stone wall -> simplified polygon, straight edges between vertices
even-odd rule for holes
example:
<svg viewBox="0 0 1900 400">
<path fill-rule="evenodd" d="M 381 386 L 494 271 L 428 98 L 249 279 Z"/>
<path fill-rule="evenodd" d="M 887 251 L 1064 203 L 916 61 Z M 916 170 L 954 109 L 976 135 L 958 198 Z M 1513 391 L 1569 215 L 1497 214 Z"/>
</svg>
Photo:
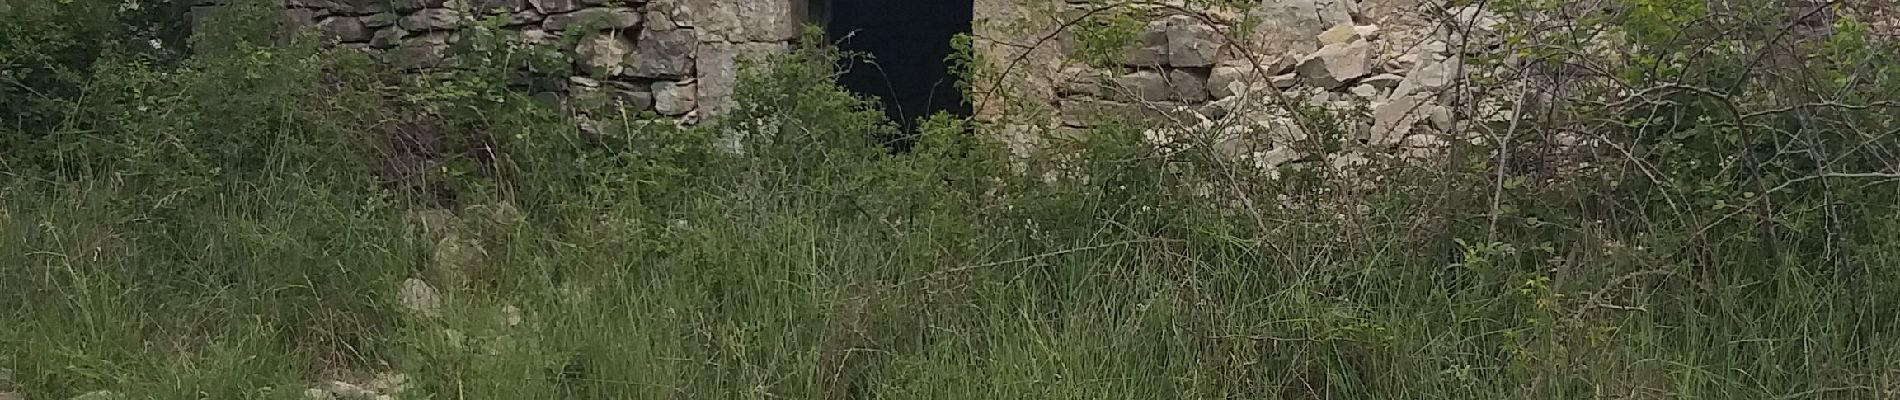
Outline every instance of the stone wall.
<svg viewBox="0 0 1900 400">
<path fill-rule="evenodd" d="M 458 61 L 448 49 L 469 34 L 476 22 L 500 19 L 506 32 L 530 43 L 562 43 L 561 38 L 569 34 L 579 39 L 570 52 L 575 61 L 572 70 L 562 76 L 534 77 L 526 86 L 540 96 L 564 99 L 598 99 L 615 102 L 632 111 L 646 111 L 690 121 L 722 111 L 729 103 L 740 61 L 750 54 L 782 51 L 800 35 L 804 20 L 804 0 L 284 0 L 286 17 L 296 25 L 312 28 L 329 44 L 363 49 L 394 68 L 419 71 L 448 68 Z M 198 16 L 219 5 L 216 0 L 199 0 L 192 11 Z"/>
<path fill-rule="evenodd" d="M 1065 138 L 1124 116 L 1173 119 L 1175 126 L 1194 126 L 1218 119 L 1225 125 L 1267 125 L 1261 130 L 1281 133 L 1248 147 L 1273 154 L 1273 166 L 1306 158 L 1290 151 L 1287 142 L 1303 137 L 1288 120 L 1285 104 L 1268 104 L 1293 97 L 1322 108 L 1358 115 L 1346 121 L 1352 147 L 1391 153 L 1443 145 L 1431 136 L 1449 125 L 1451 111 L 1438 105 L 1441 93 L 1458 61 L 1448 53 L 1452 39 L 1422 16 L 1429 9 L 1419 0 L 1268 0 L 1237 8 L 1199 9 L 1178 1 L 1134 4 L 1147 21 L 1113 65 L 1092 65 L 1073 56 L 1078 46 L 1071 23 L 1104 7 L 1094 2 L 1063 0 L 978 0 L 977 45 L 997 71 L 1008 70 L 1010 75 L 977 91 L 1000 93 L 1018 103 L 979 98 L 978 117 L 998 121 L 1002 115 L 1039 107 L 1051 117 L 1045 126 L 1025 125 L 1019 117 L 1005 133 L 1026 149 L 1053 138 Z"/>
</svg>

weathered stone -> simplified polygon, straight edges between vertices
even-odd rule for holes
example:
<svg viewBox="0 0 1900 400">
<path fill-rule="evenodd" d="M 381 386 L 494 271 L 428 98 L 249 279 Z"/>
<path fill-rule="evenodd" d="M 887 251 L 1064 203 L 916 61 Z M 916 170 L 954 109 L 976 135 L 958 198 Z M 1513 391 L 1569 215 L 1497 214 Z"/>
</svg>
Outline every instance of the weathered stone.
<svg viewBox="0 0 1900 400">
<path fill-rule="evenodd" d="M 1184 69 L 1176 69 L 1169 72 L 1168 82 L 1173 90 L 1173 99 L 1190 103 L 1197 103 L 1209 100 L 1210 93 L 1207 86 L 1209 78 L 1206 72 Z"/>
<path fill-rule="evenodd" d="M 1370 85 L 1362 83 L 1351 88 L 1347 91 L 1355 96 L 1365 99 L 1372 99 L 1378 97 L 1381 92 L 1381 90 Z"/>
<path fill-rule="evenodd" d="M 1326 46 L 1302 61 L 1297 73 L 1310 86 L 1330 89 L 1338 87 L 1354 79 L 1367 75 L 1371 72 L 1371 44 L 1362 40 L 1347 44 L 1338 44 Z"/>
<path fill-rule="evenodd" d="M 1458 73 L 1461 66 L 1459 62 L 1454 59 L 1444 62 L 1436 62 L 1421 64 L 1410 71 L 1393 92 L 1392 96 L 1406 96 L 1414 93 L 1429 92 L 1435 92 L 1443 89 L 1450 84 L 1454 75 Z"/>
<path fill-rule="evenodd" d="M 464 19 L 463 15 L 459 11 L 448 9 L 431 8 L 418 11 L 401 19 L 397 25 L 408 31 L 425 31 L 452 30 L 460 27 Z"/>
<path fill-rule="evenodd" d="M 513 32 L 514 38 L 522 43 L 534 45 L 541 45 L 552 44 L 559 40 L 557 36 L 537 28 L 530 27 Z"/>
<path fill-rule="evenodd" d="M 1157 68 L 1163 66 L 1168 62 L 1167 49 L 1168 38 L 1165 23 L 1159 21 L 1149 24 L 1147 29 L 1140 33 L 1136 41 L 1127 49 L 1123 51 L 1121 62 L 1125 65 L 1139 67 L 1153 67 Z"/>
<path fill-rule="evenodd" d="M 689 28 L 693 26 L 692 17 L 692 8 L 690 2 L 695 0 L 649 0 L 643 9 L 647 11 L 647 29 L 658 30 L 681 28 Z"/>
<path fill-rule="evenodd" d="M 433 317 L 439 315 L 442 306 L 440 296 L 436 289 L 420 279 L 411 278 L 402 282 L 398 290 L 397 296 L 398 304 L 407 310 L 422 316 Z"/>
<path fill-rule="evenodd" d="M 1373 107 L 1373 125 L 1368 144 L 1379 146 L 1395 146 L 1402 139 L 1411 133 L 1413 126 L 1427 117 L 1435 106 L 1424 99 L 1414 96 L 1404 96 L 1390 99 Z"/>
<path fill-rule="evenodd" d="M 313 27 L 317 25 L 317 11 L 312 9 L 304 8 L 286 8 L 284 16 L 291 26 L 301 28 Z"/>
<path fill-rule="evenodd" d="M 370 32 L 358 17 L 334 16 L 318 22 L 317 27 L 326 41 L 337 42 L 358 42 L 370 40 Z"/>
<path fill-rule="evenodd" d="M 782 52 L 787 49 L 787 45 L 782 43 L 700 43 L 695 54 L 699 107 L 701 116 L 711 116 L 720 114 L 730 107 L 731 97 L 738 79 L 741 63 L 769 54 Z"/>
<path fill-rule="evenodd" d="M 609 95 L 609 100 L 617 106 L 635 113 L 652 109 L 654 101 L 650 86 L 637 85 L 632 83 L 615 81 L 617 82 L 610 82 L 605 89 Z"/>
<path fill-rule="evenodd" d="M 692 111 L 696 107 L 697 99 L 697 91 L 694 83 L 680 83 L 665 81 L 653 83 L 652 90 L 655 111 L 663 115 L 672 116 L 680 116 Z"/>
<path fill-rule="evenodd" d="M 1115 78 L 1116 87 L 1115 93 L 1120 94 L 1127 98 L 1144 101 L 1165 101 L 1171 98 L 1173 94 L 1173 90 L 1169 85 L 1166 77 L 1159 72 L 1151 71 L 1138 71 Z"/>
<path fill-rule="evenodd" d="M 1350 43 L 1357 40 L 1361 39 L 1361 37 L 1350 22 L 1341 23 L 1323 32 L 1317 36 L 1318 41 L 1321 46 Z"/>
<path fill-rule="evenodd" d="M 531 9 L 525 0 L 466 0 L 471 10 L 481 13 L 492 14 L 506 14 Z"/>
<path fill-rule="evenodd" d="M 394 11 L 405 14 L 428 8 L 446 8 L 450 0 L 389 0 L 388 2 L 393 5 Z"/>
<path fill-rule="evenodd" d="M 1245 11 L 1248 18 L 1258 22 L 1255 29 L 1247 35 L 1247 45 L 1254 48 L 1279 50 L 1283 54 L 1305 54 L 1318 48 L 1317 35 L 1338 24 L 1352 21 L 1349 4 L 1353 1 L 1316 0 L 1281 0 L 1259 2 Z"/>
<path fill-rule="evenodd" d="M 1175 67 L 1206 67 L 1215 63 L 1223 45 L 1221 35 L 1214 29 L 1189 16 L 1179 15 L 1167 18 L 1166 45 L 1169 65 Z"/>
<path fill-rule="evenodd" d="M 1240 89 L 1248 86 L 1248 82 L 1255 73 L 1252 67 L 1245 65 L 1230 65 L 1214 67 L 1210 72 L 1207 88 L 1212 98 L 1217 99 L 1223 99 L 1238 94 Z"/>
<path fill-rule="evenodd" d="M 1055 89 L 1058 96 L 1071 96 L 1078 95 L 1099 97 L 1103 95 L 1103 87 L 1108 80 L 1104 73 L 1094 68 L 1078 67 L 1073 67 L 1063 70 L 1060 74 L 1060 82 Z"/>
<path fill-rule="evenodd" d="M 380 13 L 365 16 L 361 18 L 363 25 L 368 28 L 381 28 L 395 25 L 399 19 L 399 15 L 392 13 Z"/>
<path fill-rule="evenodd" d="M 1290 89 L 1297 85 L 1299 81 L 1299 76 L 1295 73 L 1286 73 L 1288 74 L 1277 75 L 1270 78 L 1270 82 L 1273 87 L 1280 89 Z"/>
<path fill-rule="evenodd" d="M 529 0 L 533 8 L 543 14 L 549 15 L 574 11 L 581 8 L 581 4 L 574 0 Z"/>
<path fill-rule="evenodd" d="M 376 31 L 369 42 L 370 48 L 383 49 L 395 48 L 400 44 L 400 40 L 408 33 L 397 27 L 390 26 Z"/>
<path fill-rule="evenodd" d="M 512 26 L 525 25 L 534 25 L 542 23 L 545 19 L 544 15 L 532 9 L 526 9 L 518 11 L 509 14 L 509 20 L 508 24 Z"/>
<path fill-rule="evenodd" d="M 400 45 L 386 53 L 384 61 L 397 68 L 408 70 L 438 68 L 446 65 L 446 53 L 451 34 L 447 32 L 426 32 L 401 41 Z"/>
<path fill-rule="evenodd" d="M 1390 90 L 1396 87 L 1404 78 L 1398 75 L 1387 73 L 1361 79 L 1360 83 L 1371 86 L 1380 90 Z"/>
<path fill-rule="evenodd" d="M 575 49 L 576 62 L 581 66 L 584 71 L 592 75 L 601 77 L 618 75 L 626 70 L 627 56 L 633 53 L 635 43 L 617 31 L 607 31 L 591 33 L 581 39 Z"/>
<path fill-rule="evenodd" d="M 1115 116 L 1124 116 L 1133 115 L 1138 107 L 1128 104 L 1092 99 L 1076 98 L 1062 99 L 1059 105 L 1062 123 L 1066 126 L 1087 128 L 1096 126 L 1106 122 Z"/>
<path fill-rule="evenodd" d="M 631 76 L 649 78 L 661 78 L 689 76 L 693 73 L 694 57 L 699 42 L 691 30 L 672 30 L 670 31 L 643 31 L 633 51 L 625 56 L 628 67 L 625 73 Z"/>
<path fill-rule="evenodd" d="M 569 13 L 548 15 L 543 24 L 544 29 L 557 31 L 571 29 L 594 29 L 598 30 L 617 29 L 624 29 L 636 26 L 641 22 L 641 13 L 631 8 L 589 8 Z"/>
<path fill-rule="evenodd" d="M 742 1 L 720 0 L 687 0 L 692 18 L 674 18 L 674 22 L 691 21 L 697 28 L 697 32 L 709 41 L 744 42 L 748 41 L 771 42 L 789 41 L 797 38 L 802 30 L 802 23 L 793 11 L 794 0 L 756 0 Z"/>
</svg>

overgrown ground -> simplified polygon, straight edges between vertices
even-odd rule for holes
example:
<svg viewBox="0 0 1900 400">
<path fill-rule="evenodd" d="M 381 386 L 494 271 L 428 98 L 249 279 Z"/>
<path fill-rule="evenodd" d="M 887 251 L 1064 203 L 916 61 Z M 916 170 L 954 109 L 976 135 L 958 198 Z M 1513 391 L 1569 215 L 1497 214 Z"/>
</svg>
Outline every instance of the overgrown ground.
<svg viewBox="0 0 1900 400">
<path fill-rule="evenodd" d="M 1553 181 L 1527 162 L 1477 144 L 1445 164 L 1348 174 L 1321 168 L 1276 177 L 1231 166 L 1190 140 L 1161 152 L 1132 120 L 1020 159 L 947 117 L 926 124 L 914 153 L 891 156 L 865 133 L 892 129 L 868 103 L 826 84 L 834 54 L 811 48 L 749 72 L 734 115 L 689 130 L 596 113 L 594 131 L 505 88 L 506 74 L 533 54 L 501 47 L 482 49 L 501 61 L 425 80 L 373 72 L 368 60 L 232 21 L 202 36 L 197 56 L 169 56 L 83 41 L 87 5 L 28 1 L 1 28 L 7 81 L 0 185 L 0 391 L 58 400 L 100 390 L 153 399 L 299 398 L 314 383 L 395 371 L 410 377 L 402 398 L 478 399 L 615 398 L 1163 399 L 1168 398 L 1460 399 L 1534 398 L 1900 399 L 1900 187 L 1889 182 L 1894 116 L 1892 47 L 1829 48 L 1851 64 L 1813 64 L 1816 76 L 1847 76 L 1812 107 L 1684 90 L 1595 110 L 1656 118 L 1594 126 L 1625 151 L 1586 174 Z M 399 286 L 412 277 L 442 288 L 442 315 L 420 316 L 398 305 Z M 1690 67 L 1624 78 L 1633 85 L 1735 78 Z M 718 150 L 719 137 L 743 133 L 743 154 Z"/>
</svg>

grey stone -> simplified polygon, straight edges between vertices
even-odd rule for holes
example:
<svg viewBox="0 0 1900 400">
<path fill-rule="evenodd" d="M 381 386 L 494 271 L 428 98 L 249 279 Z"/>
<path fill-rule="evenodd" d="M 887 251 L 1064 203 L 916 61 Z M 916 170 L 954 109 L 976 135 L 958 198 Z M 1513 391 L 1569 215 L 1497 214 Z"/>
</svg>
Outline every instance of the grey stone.
<svg viewBox="0 0 1900 400">
<path fill-rule="evenodd" d="M 1207 84 L 1207 88 L 1212 98 L 1217 99 L 1223 99 L 1239 94 L 1235 90 L 1235 84 L 1239 83 L 1243 86 L 1249 86 L 1248 81 L 1255 80 L 1257 75 L 1254 68 L 1248 65 L 1238 64 L 1229 64 L 1216 67 L 1211 70 Z"/>
<path fill-rule="evenodd" d="M 286 20 L 294 27 L 303 28 L 313 27 L 317 25 L 317 14 L 316 10 L 305 8 L 286 8 L 285 13 Z"/>
<path fill-rule="evenodd" d="M 1374 123 L 1369 138 L 1370 144 L 1378 146 L 1395 146 L 1412 131 L 1413 126 L 1427 118 L 1436 105 L 1416 96 L 1396 97 L 1374 106 L 1373 117 Z"/>
<path fill-rule="evenodd" d="M 674 18 L 675 23 L 691 20 L 699 34 L 710 41 L 719 40 L 734 42 L 781 42 L 796 39 L 802 31 L 802 21 L 793 11 L 793 3 L 799 0 L 751 0 L 743 1 L 721 0 L 686 0 L 692 18 Z"/>
<path fill-rule="evenodd" d="M 1393 92 L 1394 97 L 1424 92 L 1435 92 L 1446 88 L 1452 81 L 1452 77 L 1458 73 L 1461 66 L 1459 62 L 1455 59 L 1442 62 L 1434 62 L 1421 64 L 1410 71 Z"/>
<path fill-rule="evenodd" d="M 1352 22 L 1349 1 L 1331 0 L 1277 0 L 1259 2 L 1245 11 L 1246 17 L 1256 21 L 1255 28 L 1246 35 L 1248 45 L 1255 48 L 1280 50 L 1283 54 L 1306 54 L 1318 48 L 1317 35 L 1338 24 Z"/>
<path fill-rule="evenodd" d="M 1101 97 L 1103 84 L 1108 81 L 1102 72 L 1093 68 L 1077 67 L 1070 67 L 1061 72 L 1061 82 L 1056 88 L 1058 96 L 1069 96 L 1080 95 Z"/>
<path fill-rule="evenodd" d="M 525 0 L 465 0 L 468 2 L 470 9 L 481 13 L 494 14 L 506 14 L 531 9 Z"/>
<path fill-rule="evenodd" d="M 1173 94 L 1173 90 L 1169 85 L 1166 77 L 1159 72 L 1151 71 L 1137 71 L 1115 78 L 1116 87 L 1113 92 L 1127 96 L 1117 96 L 1144 101 L 1165 101 L 1171 98 Z"/>
<path fill-rule="evenodd" d="M 384 61 L 399 69 L 410 70 L 435 68 L 445 66 L 447 61 L 446 57 L 447 47 L 451 34 L 447 32 L 426 32 L 402 41 L 396 48 L 390 50 L 385 56 Z"/>
<path fill-rule="evenodd" d="M 1168 83 L 1172 88 L 1174 100 L 1191 103 L 1205 102 L 1209 100 L 1210 93 L 1207 86 L 1209 80 L 1208 73 L 1185 69 L 1176 69 L 1169 72 Z"/>
<path fill-rule="evenodd" d="M 1362 38 L 1355 29 L 1353 25 L 1348 21 L 1336 25 L 1318 35 L 1317 38 L 1320 46 L 1350 43 Z"/>
<path fill-rule="evenodd" d="M 1271 77 L 1270 82 L 1273 87 L 1280 89 L 1290 89 L 1297 85 L 1299 81 L 1299 76 L 1295 73 L 1288 73 Z"/>
<path fill-rule="evenodd" d="M 663 115 L 672 116 L 684 115 L 696 108 L 697 98 L 697 91 L 694 83 L 680 83 L 663 81 L 653 83 L 652 90 L 655 111 Z"/>
<path fill-rule="evenodd" d="M 1195 18 L 1182 15 L 1168 17 L 1166 24 L 1166 42 L 1168 65 L 1175 67 L 1206 67 L 1215 63 L 1223 44 L 1219 33 Z"/>
<path fill-rule="evenodd" d="M 654 101 L 650 86 L 643 86 L 625 82 L 610 82 L 606 89 L 612 102 L 619 107 L 636 113 L 652 109 Z"/>
<path fill-rule="evenodd" d="M 421 316 L 434 317 L 439 315 L 442 305 L 440 295 L 435 288 L 420 279 L 411 278 L 402 282 L 398 290 L 397 296 L 398 304 L 407 310 Z"/>
<path fill-rule="evenodd" d="M 1139 34 L 1138 40 L 1122 53 L 1122 61 L 1124 65 L 1140 67 L 1162 67 L 1168 62 L 1168 36 L 1165 23 L 1158 21 L 1150 24 L 1146 30 Z"/>
<path fill-rule="evenodd" d="M 1382 90 L 1364 83 L 1349 88 L 1348 92 L 1355 96 L 1365 99 L 1372 99 L 1378 97 Z"/>
<path fill-rule="evenodd" d="M 448 5 L 448 0 L 389 0 L 393 5 L 394 11 L 405 14 L 428 8 L 443 8 Z"/>
<path fill-rule="evenodd" d="M 699 108 L 701 116 L 713 116 L 724 112 L 730 107 L 731 97 L 737 82 L 741 65 L 769 54 L 783 53 L 788 47 L 783 43 L 730 43 L 716 42 L 699 44 L 695 53 Z"/>
<path fill-rule="evenodd" d="M 533 8 L 543 14 L 549 15 L 574 11 L 581 8 L 581 4 L 574 0 L 529 0 Z"/>
<path fill-rule="evenodd" d="M 580 40 L 575 49 L 576 61 L 588 74 L 601 77 L 618 75 L 625 71 L 626 63 L 626 57 L 634 51 L 634 42 L 617 31 L 592 32 Z"/>
<path fill-rule="evenodd" d="M 325 40 L 335 42 L 360 42 L 369 40 L 371 33 L 357 17 L 334 16 L 317 22 L 318 28 Z"/>
<path fill-rule="evenodd" d="M 433 8 L 420 10 L 401 19 L 397 25 L 408 31 L 425 31 L 452 30 L 460 27 L 464 19 L 462 13 L 456 10 Z"/>
<path fill-rule="evenodd" d="M 0 400 L 25 400 L 26 398 L 22 395 L 17 393 L 11 392 L 0 391 Z M 5 11 L 4 6 L 0 6 L 0 11 Z"/>
<path fill-rule="evenodd" d="M 381 28 L 395 25 L 399 19 L 399 15 L 392 13 L 378 13 L 361 17 L 361 21 L 366 28 Z"/>
<path fill-rule="evenodd" d="M 1330 89 L 1336 88 L 1354 79 L 1367 75 L 1371 72 L 1371 44 L 1362 40 L 1347 44 L 1329 45 L 1302 60 L 1297 72 L 1308 86 Z"/>
<path fill-rule="evenodd" d="M 532 25 L 542 23 L 545 19 L 544 15 L 532 9 L 517 11 L 509 14 L 509 25 L 513 26 L 524 25 Z"/>
<path fill-rule="evenodd" d="M 399 28 L 391 26 L 379 30 L 374 33 L 369 42 L 370 48 L 383 49 L 394 48 L 401 44 L 401 39 L 408 33 Z"/>
<path fill-rule="evenodd" d="M 602 30 L 613 29 L 626 29 L 639 25 L 641 21 L 641 13 L 631 8 L 589 8 L 568 13 L 548 15 L 543 25 L 544 29 L 559 31 L 561 30 L 587 28 Z"/>
<path fill-rule="evenodd" d="M 643 31 L 633 52 L 626 55 L 628 67 L 625 73 L 631 76 L 647 78 L 662 78 L 690 76 L 693 72 L 695 54 L 699 43 L 692 30 L 675 30 L 666 31 Z"/>
<path fill-rule="evenodd" d="M 1382 90 L 1390 90 L 1396 87 L 1404 78 L 1398 75 L 1387 73 L 1361 79 L 1360 83 Z"/>
</svg>

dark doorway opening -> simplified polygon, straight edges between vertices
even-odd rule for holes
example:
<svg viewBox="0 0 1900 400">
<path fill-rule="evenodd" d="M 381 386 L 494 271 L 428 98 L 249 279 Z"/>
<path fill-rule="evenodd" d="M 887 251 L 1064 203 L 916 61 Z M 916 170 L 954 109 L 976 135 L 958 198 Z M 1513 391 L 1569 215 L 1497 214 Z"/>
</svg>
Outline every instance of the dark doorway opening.
<svg viewBox="0 0 1900 400">
<path fill-rule="evenodd" d="M 951 41 L 957 35 L 972 32 L 973 0 L 813 0 L 815 17 L 824 23 L 829 39 L 845 52 L 870 55 L 846 60 L 838 83 L 849 90 L 878 98 L 887 116 L 900 127 L 900 136 L 886 141 L 894 151 L 909 151 L 920 119 L 941 112 L 967 117 L 972 111 L 948 70 L 946 59 L 952 51 Z"/>
</svg>

